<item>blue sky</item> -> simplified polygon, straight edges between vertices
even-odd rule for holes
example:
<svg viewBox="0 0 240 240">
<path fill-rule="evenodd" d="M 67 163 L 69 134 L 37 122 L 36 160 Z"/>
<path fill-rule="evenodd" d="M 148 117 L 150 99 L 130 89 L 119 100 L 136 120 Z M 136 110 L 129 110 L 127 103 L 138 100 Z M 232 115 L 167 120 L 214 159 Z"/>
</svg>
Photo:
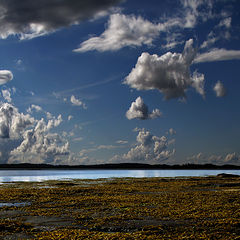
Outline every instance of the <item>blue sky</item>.
<svg viewBox="0 0 240 240">
<path fill-rule="evenodd" d="M 48 0 L 30 1 L 0 0 L 0 10 L 2 17 L 0 21 L 0 90 L 1 94 L 0 119 L 0 163 L 18 163 L 23 162 L 61 164 L 89 164 L 131 162 L 155 164 L 183 164 L 187 163 L 240 164 L 240 152 L 239 143 L 240 131 L 239 90 L 240 86 L 239 77 L 240 58 L 239 39 L 240 5 L 239 1 L 174 0 L 170 1 L 104 0 L 106 1 Z"/>
</svg>

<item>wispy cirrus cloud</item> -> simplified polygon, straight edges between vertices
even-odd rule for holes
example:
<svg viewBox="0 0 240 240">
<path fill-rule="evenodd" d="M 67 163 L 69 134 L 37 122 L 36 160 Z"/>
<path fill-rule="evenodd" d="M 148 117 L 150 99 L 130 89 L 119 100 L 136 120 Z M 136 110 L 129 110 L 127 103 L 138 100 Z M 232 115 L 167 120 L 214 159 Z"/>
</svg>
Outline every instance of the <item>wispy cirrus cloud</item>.
<svg viewBox="0 0 240 240">
<path fill-rule="evenodd" d="M 105 150 L 110 150 L 118 148 L 119 148 L 123 147 L 119 145 L 100 145 L 93 147 L 94 148 L 83 149 L 79 152 L 79 156 L 81 157 L 85 157 L 83 156 L 87 157 L 87 154 L 98 151 Z"/>
<path fill-rule="evenodd" d="M 65 96 L 67 102 L 67 98 L 66 97 L 71 95 L 71 94 L 76 92 L 79 91 L 88 89 L 104 85 L 120 79 L 123 77 L 123 74 L 119 74 L 119 75 L 114 76 L 101 81 L 93 82 L 82 85 L 79 86 L 74 88 L 68 89 L 66 89 L 62 91 L 53 92 L 53 95 L 57 98 Z"/>
<path fill-rule="evenodd" d="M 12 101 L 11 94 L 11 90 L 9 89 L 2 89 L 2 95 L 4 99 L 8 102 L 11 102 Z"/>
<path fill-rule="evenodd" d="M 117 13 L 110 16 L 108 23 L 107 29 L 98 37 L 93 37 L 87 40 L 80 44 L 79 48 L 75 49 L 74 48 L 74 52 L 84 52 L 94 50 L 101 51 L 99 52 L 108 51 L 115 51 L 120 49 L 126 46 L 132 46 L 151 45 L 153 41 L 159 34 L 159 32 L 164 26 L 160 24 L 156 24 L 149 22 L 151 21 L 146 20 L 141 17 L 137 17 L 133 15 L 129 16 L 122 14 Z"/>
<path fill-rule="evenodd" d="M 129 142 L 126 140 L 117 140 L 116 143 L 119 144 L 127 144 Z"/>
<path fill-rule="evenodd" d="M 175 36 L 179 35 L 171 31 L 176 30 L 194 28 L 200 19 L 205 22 L 211 16 L 212 2 L 203 0 L 199 1 L 193 0 L 190 1 L 182 0 L 176 3 L 180 5 L 176 11 L 176 15 L 153 22 L 150 21 L 140 16 L 130 15 L 126 15 L 121 13 L 117 13 L 110 15 L 105 31 L 99 36 L 90 37 L 89 39 L 81 43 L 78 48 L 77 48 L 72 51 L 80 53 L 95 50 L 100 52 L 109 51 L 116 51 L 125 47 L 137 47 L 145 45 L 148 46 L 152 46 L 154 41 L 158 38 L 161 33 L 167 33 L 168 37 L 166 39 L 167 43 L 161 45 L 165 48 L 169 48 L 175 46 L 181 42 L 180 40 L 176 41 Z M 204 11 L 200 8 L 204 5 Z"/>
<path fill-rule="evenodd" d="M 213 49 L 209 51 L 201 54 L 198 54 L 194 60 L 193 63 L 211 62 L 219 61 L 234 60 L 239 60 L 240 58 L 240 50 L 235 50 L 217 49 Z"/>
<path fill-rule="evenodd" d="M 231 25 L 232 19 L 231 17 L 228 17 L 221 19 L 219 23 L 212 29 L 208 35 L 206 40 L 201 44 L 200 49 L 203 49 L 208 48 L 215 44 L 217 42 L 221 40 L 229 40 L 231 37 Z"/>
</svg>

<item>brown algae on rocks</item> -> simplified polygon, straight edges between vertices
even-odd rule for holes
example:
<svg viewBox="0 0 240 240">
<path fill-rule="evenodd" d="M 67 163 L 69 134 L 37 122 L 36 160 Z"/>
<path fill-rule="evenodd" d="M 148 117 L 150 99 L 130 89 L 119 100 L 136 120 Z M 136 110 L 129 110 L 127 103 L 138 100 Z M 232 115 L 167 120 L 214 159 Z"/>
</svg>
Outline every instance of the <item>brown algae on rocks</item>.
<svg viewBox="0 0 240 240">
<path fill-rule="evenodd" d="M 236 176 L 230 177 L 209 177 L 173 178 L 126 178 L 87 180 L 55 181 L 49 181 L 38 183 L 16 183 L 0 185 L 0 239 L 131 239 L 232 239 L 239 239 L 240 233 L 240 178 Z"/>
</svg>

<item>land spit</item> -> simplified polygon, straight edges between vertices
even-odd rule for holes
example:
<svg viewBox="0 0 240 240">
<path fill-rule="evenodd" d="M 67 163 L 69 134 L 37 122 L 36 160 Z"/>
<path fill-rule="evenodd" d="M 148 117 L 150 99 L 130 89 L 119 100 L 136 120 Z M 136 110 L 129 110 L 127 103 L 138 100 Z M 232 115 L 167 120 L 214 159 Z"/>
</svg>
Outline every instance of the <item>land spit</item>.
<svg viewBox="0 0 240 240">
<path fill-rule="evenodd" d="M 52 181 L 38 182 L 21 182 L 4 184 L 0 185 L 0 239 L 117 239 L 192 239 L 240 239 L 240 177 L 222 174 L 218 176 L 206 177 L 172 178 L 123 178 L 88 180 Z"/>
</svg>

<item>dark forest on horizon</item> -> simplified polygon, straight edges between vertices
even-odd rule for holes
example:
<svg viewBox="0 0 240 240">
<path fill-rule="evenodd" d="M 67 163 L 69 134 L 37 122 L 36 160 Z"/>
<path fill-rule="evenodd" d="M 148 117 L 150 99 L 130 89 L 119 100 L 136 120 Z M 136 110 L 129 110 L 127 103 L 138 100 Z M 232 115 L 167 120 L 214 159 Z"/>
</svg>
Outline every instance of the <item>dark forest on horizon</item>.
<svg viewBox="0 0 240 240">
<path fill-rule="evenodd" d="M 61 165 L 41 164 L 19 163 L 21 164 L 0 164 L 0 170 L 7 169 L 20 169 L 24 170 L 45 169 L 68 169 L 77 170 L 75 169 L 83 170 L 94 169 L 98 170 L 105 169 L 105 170 L 110 169 L 115 170 L 122 169 L 149 170 L 147 169 L 152 170 L 156 169 L 163 170 L 186 170 L 190 169 L 195 170 L 212 170 L 210 169 L 216 170 L 220 169 L 225 170 L 236 169 L 236 170 L 240 169 L 240 166 L 234 165 L 224 165 L 202 164 L 193 164 L 173 165 L 159 164 L 153 165 L 149 164 L 133 163 L 128 163 L 110 164 L 88 165 Z"/>
</svg>

